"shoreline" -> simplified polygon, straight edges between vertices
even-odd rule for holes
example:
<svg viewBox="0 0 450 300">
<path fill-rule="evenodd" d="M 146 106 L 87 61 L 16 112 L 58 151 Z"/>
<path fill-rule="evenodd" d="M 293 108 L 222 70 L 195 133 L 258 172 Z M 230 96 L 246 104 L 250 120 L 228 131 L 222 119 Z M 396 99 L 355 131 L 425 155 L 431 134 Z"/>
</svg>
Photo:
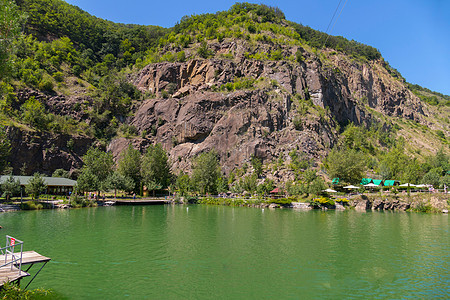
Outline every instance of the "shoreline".
<svg viewBox="0 0 450 300">
<path fill-rule="evenodd" d="M 450 195 L 446 194 L 425 194 L 406 196 L 408 195 L 383 195 L 383 196 L 372 194 L 364 195 L 355 195 L 344 199 L 349 201 L 340 201 L 340 198 L 332 199 L 331 202 L 320 203 L 319 201 L 289 201 L 289 198 L 275 199 L 267 199 L 267 200 L 251 198 L 226 198 L 202 197 L 198 199 L 197 204 L 248 207 L 276 209 L 281 208 L 307 210 L 317 209 L 326 210 L 346 210 L 353 209 L 359 211 L 366 211 L 370 210 L 375 211 L 406 211 L 436 213 L 448 213 L 450 206 Z M 178 201 L 174 200 L 172 204 L 192 204 L 182 198 Z M 281 200 L 279 204 L 277 200 Z"/>
<path fill-rule="evenodd" d="M 355 195 L 346 198 L 328 198 L 324 197 L 309 199 L 294 197 L 274 199 L 234 197 L 236 198 L 210 197 L 164 197 L 154 198 L 124 199 L 91 201 L 86 200 L 84 205 L 67 203 L 59 201 L 27 201 L 22 203 L 16 202 L 5 204 L 0 204 L 0 212 L 27 210 L 50 209 L 64 209 L 103 206 L 111 206 L 104 203 L 107 202 L 114 202 L 114 205 L 120 206 L 127 205 L 158 205 L 169 204 L 176 205 L 191 204 L 245 207 L 277 209 L 289 209 L 310 210 L 314 209 L 329 210 L 346 210 L 353 209 L 359 211 L 375 210 L 382 211 L 404 211 L 438 213 L 448 213 L 450 206 L 450 195 L 444 194 L 388 195 L 369 194 Z"/>
</svg>

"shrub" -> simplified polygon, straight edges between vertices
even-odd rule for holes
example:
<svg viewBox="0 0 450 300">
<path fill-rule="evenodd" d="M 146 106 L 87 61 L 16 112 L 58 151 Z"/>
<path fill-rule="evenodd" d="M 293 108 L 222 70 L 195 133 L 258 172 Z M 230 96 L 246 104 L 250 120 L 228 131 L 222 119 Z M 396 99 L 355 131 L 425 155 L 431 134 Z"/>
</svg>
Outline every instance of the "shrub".
<svg viewBox="0 0 450 300">
<path fill-rule="evenodd" d="M 200 57 L 205 58 L 207 58 L 213 55 L 213 53 L 212 51 L 208 49 L 207 44 L 205 41 L 203 41 L 197 51 L 197 53 Z"/>
<path fill-rule="evenodd" d="M 21 203 L 20 208 L 23 210 L 38 210 L 43 208 L 43 205 L 39 203 L 37 203 L 33 201 L 26 201 L 28 202 Z"/>
<path fill-rule="evenodd" d="M 301 131 L 303 127 L 302 124 L 302 119 L 300 118 L 301 117 L 295 116 L 293 120 L 293 124 L 296 130 L 297 130 Z"/>
<path fill-rule="evenodd" d="M 167 91 L 163 90 L 162 92 L 161 90 L 161 95 L 163 99 L 168 99 L 169 97 L 169 93 Z"/>
<path fill-rule="evenodd" d="M 186 60 L 186 56 L 184 51 L 181 51 L 177 53 L 177 61 L 180 62 L 185 62 Z"/>
<path fill-rule="evenodd" d="M 58 82 L 62 82 L 64 80 L 64 76 L 63 73 L 58 71 L 59 72 L 56 72 L 52 75 L 54 79 Z"/>
<path fill-rule="evenodd" d="M 52 291 L 48 290 L 41 289 L 29 290 L 22 289 L 18 286 L 7 281 L 2 287 L 0 291 L 0 298 L 3 299 L 56 299 L 57 295 L 55 295 Z"/>
<path fill-rule="evenodd" d="M 340 202 L 343 206 L 344 204 L 344 206 L 349 204 L 349 200 L 346 198 L 339 198 L 341 199 L 336 199 L 336 202 Z"/>
<path fill-rule="evenodd" d="M 292 201 L 291 198 L 279 198 L 277 199 L 272 199 L 267 202 L 277 204 L 284 206 L 291 205 Z"/>
<path fill-rule="evenodd" d="M 420 212 L 429 213 L 433 210 L 431 205 L 430 204 L 420 203 L 415 207 L 411 209 L 411 210 L 415 212 Z"/>
<path fill-rule="evenodd" d="M 313 199 L 310 205 L 314 208 L 320 208 L 322 207 L 331 208 L 335 206 L 335 202 L 331 199 L 326 197 L 322 197 Z"/>
<path fill-rule="evenodd" d="M 54 87 L 54 85 L 52 81 L 48 78 L 43 78 L 39 84 L 39 88 L 40 90 L 48 92 L 52 92 Z"/>
<path fill-rule="evenodd" d="M 192 196 L 188 197 L 186 199 L 189 204 L 194 204 L 198 203 L 199 200 L 198 197 Z"/>
<path fill-rule="evenodd" d="M 277 60 L 282 60 L 283 58 L 283 56 L 281 50 L 274 50 L 276 51 L 272 51 L 270 55 L 270 59 L 272 60 L 279 61 Z"/>
</svg>

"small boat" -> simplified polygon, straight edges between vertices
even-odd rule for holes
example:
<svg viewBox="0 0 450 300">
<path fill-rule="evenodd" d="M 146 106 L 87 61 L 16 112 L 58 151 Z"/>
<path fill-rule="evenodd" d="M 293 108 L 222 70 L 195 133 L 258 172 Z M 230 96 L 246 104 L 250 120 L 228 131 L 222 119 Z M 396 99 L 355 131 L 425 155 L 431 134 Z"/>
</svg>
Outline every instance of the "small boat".
<svg viewBox="0 0 450 300">
<path fill-rule="evenodd" d="M 105 203 L 104 201 L 104 206 L 111 206 L 115 204 L 115 202 L 113 201 L 106 201 Z"/>
</svg>

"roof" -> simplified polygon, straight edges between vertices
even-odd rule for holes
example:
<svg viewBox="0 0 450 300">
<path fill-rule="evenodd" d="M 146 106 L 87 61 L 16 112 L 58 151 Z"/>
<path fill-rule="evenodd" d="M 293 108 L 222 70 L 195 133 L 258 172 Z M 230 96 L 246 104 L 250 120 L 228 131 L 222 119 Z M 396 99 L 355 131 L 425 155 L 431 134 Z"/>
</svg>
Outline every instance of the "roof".
<svg viewBox="0 0 450 300">
<path fill-rule="evenodd" d="M 397 180 L 385 180 L 384 182 L 384 186 L 394 186 L 394 185 L 396 181 Z"/>
<path fill-rule="evenodd" d="M 69 186 L 74 187 L 77 183 L 77 181 L 65 178 L 59 177 L 43 177 L 44 180 L 47 186 Z M 20 185 L 27 185 L 29 181 L 33 176 L 15 176 L 13 175 L 14 180 L 18 180 L 20 181 Z M 10 176 L 8 175 L 3 175 L 1 176 L 0 177 L 0 183 L 2 183 L 6 181 Z"/>
<path fill-rule="evenodd" d="M 269 192 L 272 193 L 279 193 L 280 191 L 278 187 L 276 188 Z"/>
<path fill-rule="evenodd" d="M 372 182 L 376 185 L 380 185 L 382 181 L 383 180 L 379 180 L 373 179 Z"/>
<path fill-rule="evenodd" d="M 359 184 L 364 185 L 365 185 L 371 182 L 373 180 L 370 178 L 362 178 L 361 183 Z"/>
</svg>

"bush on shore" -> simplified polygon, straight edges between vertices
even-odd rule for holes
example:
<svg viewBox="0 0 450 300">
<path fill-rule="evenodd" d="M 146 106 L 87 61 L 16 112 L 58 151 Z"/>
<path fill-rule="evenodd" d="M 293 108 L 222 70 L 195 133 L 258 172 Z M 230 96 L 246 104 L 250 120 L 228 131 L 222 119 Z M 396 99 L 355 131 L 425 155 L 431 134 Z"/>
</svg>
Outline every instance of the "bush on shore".
<svg viewBox="0 0 450 300">
<path fill-rule="evenodd" d="M 43 205 L 41 203 L 37 203 L 33 201 L 26 201 L 28 202 L 21 203 L 20 208 L 23 210 L 38 210 L 43 208 Z"/>
<path fill-rule="evenodd" d="M 59 297 L 51 291 L 43 289 L 27 290 L 22 289 L 18 286 L 14 284 L 7 282 L 1 287 L 0 292 L 0 299 L 24 299 L 28 300 L 43 299 L 58 299 Z"/>
</svg>

